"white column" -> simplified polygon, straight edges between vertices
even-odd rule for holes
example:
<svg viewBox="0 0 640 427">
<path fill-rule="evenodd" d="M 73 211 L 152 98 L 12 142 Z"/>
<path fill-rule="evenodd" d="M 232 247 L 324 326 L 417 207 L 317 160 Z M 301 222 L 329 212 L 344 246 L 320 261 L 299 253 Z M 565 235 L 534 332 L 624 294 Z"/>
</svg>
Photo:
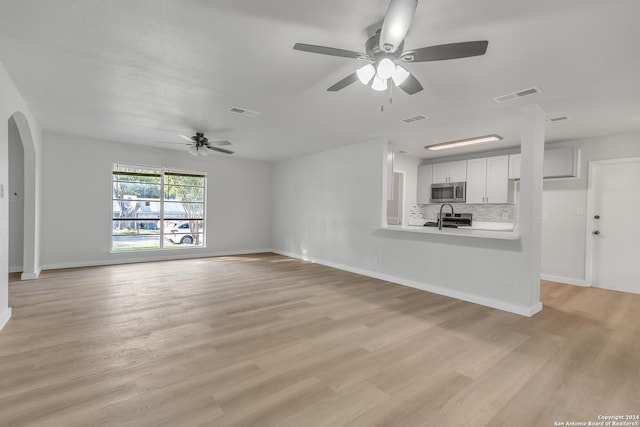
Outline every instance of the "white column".
<svg viewBox="0 0 640 427">
<path fill-rule="evenodd" d="M 541 234 L 542 224 L 542 191 L 545 127 L 546 113 L 539 105 L 530 105 L 523 108 L 521 119 L 522 132 L 521 137 L 521 167 L 520 190 L 519 223 L 523 255 L 523 260 L 521 280 L 529 290 L 529 296 L 528 307 L 537 305 L 541 310 L 540 293 Z"/>
</svg>

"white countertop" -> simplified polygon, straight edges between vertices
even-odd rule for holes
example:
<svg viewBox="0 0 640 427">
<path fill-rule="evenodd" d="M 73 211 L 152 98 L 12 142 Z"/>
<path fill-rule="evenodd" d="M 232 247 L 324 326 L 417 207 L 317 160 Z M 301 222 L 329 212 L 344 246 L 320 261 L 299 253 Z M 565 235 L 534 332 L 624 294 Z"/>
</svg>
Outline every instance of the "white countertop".
<svg viewBox="0 0 640 427">
<path fill-rule="evenodd" d="M 509 240 L 516 240 L 520 239 L 520 235 L 518 231 L 514 231 L 513 223 L 494 223 L 474 222 L 472 227 L 446 228 L 440 230 L 436 227 L 412 226 L 396 226 L 392 225 L 375 227 L 376 229 L 403 232 L 426 234 L 437 234 L 441 235 L 483 238 Z"/>
</svg>

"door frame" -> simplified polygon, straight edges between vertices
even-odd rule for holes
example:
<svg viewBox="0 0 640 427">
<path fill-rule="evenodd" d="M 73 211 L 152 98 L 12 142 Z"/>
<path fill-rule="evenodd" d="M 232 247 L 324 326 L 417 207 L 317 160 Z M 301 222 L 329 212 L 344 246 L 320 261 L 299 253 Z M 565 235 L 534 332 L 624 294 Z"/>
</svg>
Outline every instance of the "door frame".
<svg viewBox="0 0 640 427">
<path fill-rule="evenodd" d="M 598 166 L 614 164 L 623 164 L 640 162 L 640 157 L 630 157 L 626 158 L 622 158 L 588 161 L 587 194 L 587 205 L 585 230 L 586 242 L 585 267 L 585 281 L 588 286 L 593 287 L 593 229 L 593 218 L 595 214 L 595 192 L 594 183 L 596 176 L 596 171 Z"/>
</svg>

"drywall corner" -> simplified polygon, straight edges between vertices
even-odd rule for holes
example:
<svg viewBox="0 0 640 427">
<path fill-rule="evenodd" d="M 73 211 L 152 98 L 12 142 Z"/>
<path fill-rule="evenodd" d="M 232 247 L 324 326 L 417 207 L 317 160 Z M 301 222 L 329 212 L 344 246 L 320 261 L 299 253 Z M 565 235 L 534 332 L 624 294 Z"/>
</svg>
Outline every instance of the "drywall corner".
<svg viewBox="0 0 640 427">
<path fill-rule="evenodd" d="M 11 307 L 7 307 L 1 314 L 0 312 L 0 331 L 2 330 L 7 323 L 11 317 L 12 313 Z"/>
</svg>

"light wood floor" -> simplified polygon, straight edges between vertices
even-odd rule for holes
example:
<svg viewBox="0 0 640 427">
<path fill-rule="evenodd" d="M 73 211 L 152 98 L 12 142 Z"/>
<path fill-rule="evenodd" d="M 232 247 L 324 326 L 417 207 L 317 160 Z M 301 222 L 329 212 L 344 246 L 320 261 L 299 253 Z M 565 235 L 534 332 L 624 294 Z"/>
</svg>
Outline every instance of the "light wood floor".
<svg viewBox="0 0 640 427">
<path fill-rule="evenodd" d="M 595 421 L 599 415 L 640 413 L 640 296 L 550 283 L 542 285 L 545 310 L 531 319 L 272 254 L 253 255 L 51 271 L 45 271 L 39 281 L 20 282 L 12 275 L 9 293 L 14 317 L 0 334 L 0 426 L 197 426 L 553 426 L 554 421 Z"/>
</svg>

